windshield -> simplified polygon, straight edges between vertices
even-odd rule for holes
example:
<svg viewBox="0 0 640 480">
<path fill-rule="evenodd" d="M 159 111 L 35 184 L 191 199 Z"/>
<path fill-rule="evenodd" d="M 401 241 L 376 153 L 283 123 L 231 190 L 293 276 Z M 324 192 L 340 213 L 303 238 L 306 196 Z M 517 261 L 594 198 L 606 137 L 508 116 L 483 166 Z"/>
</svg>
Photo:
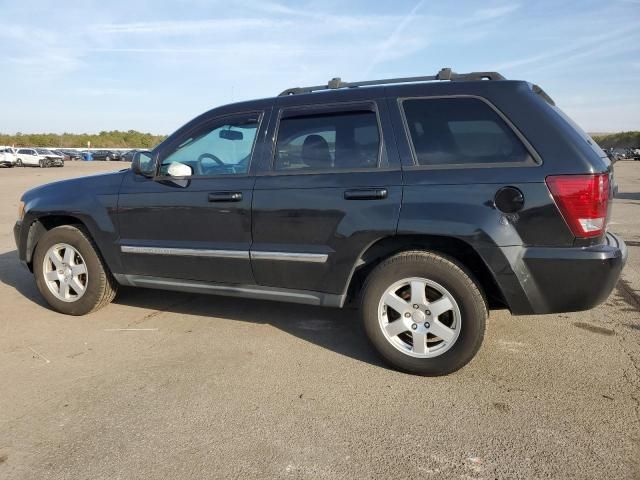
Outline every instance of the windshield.
<svg viewBox="0 0 640 480">
<path fill-rule="evenodd" d="M 37 153 L 44 155 L 55 155 L 50 150 L 46 149 L 39 148 L 35 150 L 37 151 Z"/>
</svg>

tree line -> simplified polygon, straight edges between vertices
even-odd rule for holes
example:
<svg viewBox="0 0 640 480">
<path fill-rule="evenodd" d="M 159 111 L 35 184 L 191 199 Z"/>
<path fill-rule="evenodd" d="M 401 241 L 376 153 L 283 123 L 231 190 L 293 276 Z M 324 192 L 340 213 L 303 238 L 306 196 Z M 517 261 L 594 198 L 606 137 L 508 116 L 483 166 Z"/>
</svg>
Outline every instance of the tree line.
<svg viewBox="0 0 640 480">
<path fill-rule="evenodd" d="M 626 132 L 621 132 L 607 135 L 593 136 L 593 138 L 601 148 L 640 148 L 640 131 L 630 131 Z"/>
<path fill-rule="evenodd" d="M 65 133 L 61 134 L 47 133 L 40 133 L 28 134 L 19 132 L 14 135 L 0 134 L 0 145 L 11 145 L 17 147 L 46 147 L 69 148 L 87 148 L 87 142 L 91 143 L 91 148 L 152 148 L 167 137 L 163 135 L 154 135 L 150 133 L 139 132 L 134 130 L 122 131 L 115 130 L 113 131 L 102 131 L 97 134 L 81 134 Z M 594 140 L 603 148 L 640 148 L 640 131 L 630 131 L 604 135 L 594 136 Z"/>
<path fill-rule="evenodd" d="M 152 148 L 167 137 L 163 135 L 154 135 L 150 133 L 139 132 L 134 130 L 122 131 L 115 130 L 113 131 L 102 131 L 97 134 L 82 134 L 64 133 L 60 134 L 50 133 L 24 133 L 18 132 L 14 135 L 0 134 L 0 145 L 6 145 L 18 147 L 86 148 L 89 141 L 92 148 Z"/>
</svg>

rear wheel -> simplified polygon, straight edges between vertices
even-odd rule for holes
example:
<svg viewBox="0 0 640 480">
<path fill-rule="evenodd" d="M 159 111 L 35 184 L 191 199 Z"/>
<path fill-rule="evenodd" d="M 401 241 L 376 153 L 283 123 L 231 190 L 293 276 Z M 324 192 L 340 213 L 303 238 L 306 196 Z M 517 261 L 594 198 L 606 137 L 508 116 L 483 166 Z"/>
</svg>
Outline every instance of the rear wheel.
<svg viewBox="0 0 640 480">
<path fill-rule="evenodd" d="M 40 292 L 54 310 L 71 315 L 83 315 L 103 307 L 112 301 L 117 291 L 117 284 L 105 266 L 88 234 L 82 227 L 66 225 L 52 229 L 44 234 L 36 246 L 33 263 L 33 268 L 37 286 Z"/>
<path fill-rule="evenodd" d="M 478 286 L 466 271 L 452 260 L 434 253 L 421 251 L 412 251 L 398 254 L 382 262 L 368 277 L 364 288 L 362 310 L 364 328 L 372 344 L 389 364 L 403 371 L 428 376 L 446 375 L 460 369 L 472 359 L 480 348 L 483 339 L 487 315 L 486 303 Z"/>
<path fill-rule="evenodd" d="M 23 166 L 22 161 L 21 159 L 17 159 L 16 164 L 16 166 L 21 167 Z"/>
</svg>

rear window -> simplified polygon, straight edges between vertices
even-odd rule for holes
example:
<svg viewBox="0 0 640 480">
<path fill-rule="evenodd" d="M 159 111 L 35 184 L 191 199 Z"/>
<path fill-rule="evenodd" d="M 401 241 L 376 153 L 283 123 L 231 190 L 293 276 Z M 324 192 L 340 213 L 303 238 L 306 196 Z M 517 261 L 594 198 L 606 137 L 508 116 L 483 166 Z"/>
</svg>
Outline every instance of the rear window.
<svg viewBox="0 0 640 480">
<path fill-rule="evenodd" d="M 598 156 L 602 157 L 606 157 L 606 154 L 597 143 L 593 140 L 589 134 L 584 131 L 581 127 L 562 110 L 554 104 L 552 108 L 564 121 L 568 123 L 585 142 L 590 145 L 592 149 Z"/>
<path fill-rule="evenodd" d="M 425 166 L 442 165 L 479 165 L 512 164 L 524 163 L 533 161 L 528 151 L 515 133 L 493 109 L 483 101 L 473 98 L 435 98 L 431 99 L 407 99 L 402 102 L 405 117 L 417 164 Z"/>
</svg>

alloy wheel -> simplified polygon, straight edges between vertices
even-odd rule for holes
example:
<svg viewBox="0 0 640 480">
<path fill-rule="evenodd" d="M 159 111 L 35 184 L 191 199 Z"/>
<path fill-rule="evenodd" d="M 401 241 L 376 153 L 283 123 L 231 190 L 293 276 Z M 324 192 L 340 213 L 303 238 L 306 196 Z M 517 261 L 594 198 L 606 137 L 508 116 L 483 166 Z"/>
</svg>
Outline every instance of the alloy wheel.
<svg viewBox="0 0 640 480">
<path fill-rule="evenodd" d="M 54 296 L 58 299 L 65 302 L 74 302 L 81 298 L 86 291 L 88 283 L 88 271 L 87 266 L 82 256 L 75 248 L 68 244 L 64 243 L 58 243 L 49 248 L 44 257 L 43 264 L 43 274 L 46 285 Z"/>
<path fill-rule="evenodd" d="M 381 297 L 378 308 L 379 325 L 386 340 L 397 349 L 407 355 L 418 358 L 432 358 L 443 354 L 455 344 L 459 336 L 461 328 L 461 314 L 460 309 L 453 295 L 442 285 L 426 278 L 413 277 L 400 280 L 389 287 Z"/>
</svg>

